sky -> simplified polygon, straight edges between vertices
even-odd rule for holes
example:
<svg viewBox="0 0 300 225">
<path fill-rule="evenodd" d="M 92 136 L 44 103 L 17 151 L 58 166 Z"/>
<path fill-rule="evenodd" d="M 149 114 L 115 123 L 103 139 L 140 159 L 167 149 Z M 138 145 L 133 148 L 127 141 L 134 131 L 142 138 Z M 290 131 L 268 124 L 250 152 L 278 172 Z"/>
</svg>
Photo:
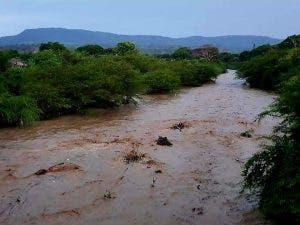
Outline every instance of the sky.
<svg viewBox="0 0 300 225">
<path fill-rule="evenodd" d="M 26 29 L 32 28 L 53 27 L 74 28 L 108 32 L 123 34 L 146 34 L 168 36 L 173 37 L 200 36 L 245 35 L 261 35 L 279 38 L 283 38 L 293 34 L 300 34 L 300 0 L 0 0 L 0 36 L 16 35 Z"/>
</svg>

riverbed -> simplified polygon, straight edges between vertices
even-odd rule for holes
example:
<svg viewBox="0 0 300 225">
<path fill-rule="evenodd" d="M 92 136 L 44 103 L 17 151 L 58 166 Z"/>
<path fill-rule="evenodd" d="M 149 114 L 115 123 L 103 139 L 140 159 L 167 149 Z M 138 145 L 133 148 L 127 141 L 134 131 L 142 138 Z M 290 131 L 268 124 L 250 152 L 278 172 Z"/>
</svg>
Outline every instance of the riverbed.
<svg viewBox="0 0 300 225">
<path fill-rule="evenodd" d="M 6 128 L 0 130 L 0 224 L 23 225 L 43 224 L 136 225 L 221 225 L 244 224 L 251 225 L 264 224 L 256 212 L 257 204 L 257 197 L 241 190 L 242 182 L 241 173 L 243 162 L 260 149 L 260 144 L 267 142 L 267 138 L 276 122 L 273 118 L 267 117 L 259 123 L 254 119 L 276 98 L 272 94 L 248 88 L 243 85 L 244 81 L 235 79 L 235 71 L 229 71 L 219 77 L 214 84 L 208 84 L 198 88 L 185 89 L 174 95 L 164 95 L 144 96 L 137 105 L 128 105 L 117 109 L 105 110 L 96 110 L 85 116 L 67 116 L 52 120 L 38 122 L 27 128 Z M 159 136 L 167 137 L 173 146 L 158 146 L 156 140 Z M 126 160 L 132 152 L 139 156 L 133 160 Z M 242 137 L 241 132 L 249 131 L 252 137 Z M 173 125 L 184 124 L 183 129 L 172 129 Z"/>
</svg>

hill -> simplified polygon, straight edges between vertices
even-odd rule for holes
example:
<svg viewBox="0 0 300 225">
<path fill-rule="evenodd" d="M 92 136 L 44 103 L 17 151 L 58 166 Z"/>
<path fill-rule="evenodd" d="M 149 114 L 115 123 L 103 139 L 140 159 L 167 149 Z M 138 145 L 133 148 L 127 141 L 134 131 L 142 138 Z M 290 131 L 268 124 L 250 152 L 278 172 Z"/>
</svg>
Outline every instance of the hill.
<svg viewBox="0 0 300 225">
<path fill-rule="evenodd" d="M 50 41 L 56 41 L 64 44 L 68 46 L 72 46 L 76 47 L 87 44 L 98 44 L 104 47 L 114 47 L 118 42 L 129 41 L 134 42 L 138 47 L 140 49 L 146 51 L 156 51 L 167 52 L 176 48 L 183 46 L 194 48 L 207 44 L 213 45 L 217 47 L 222 51 L 239 52 L 246 50 L 252 49 L 254 45 L 257 47 L 266 44 L 278 44 L 281 40 L 263 36 L 240 35 L 236 35 L 212 37 L 195 36 L 183 38 L 174 38 L 151 35 L 120 35 L 111 33 L 90 31 L 86 30 L 76 29 L 52 28 L 41 28 L 37 29 L 28 29 L 17 35 L 13 36 L 0 37 L 0 46 L 8 46 L 30 44 L 38 44 Z"/>
</svg>

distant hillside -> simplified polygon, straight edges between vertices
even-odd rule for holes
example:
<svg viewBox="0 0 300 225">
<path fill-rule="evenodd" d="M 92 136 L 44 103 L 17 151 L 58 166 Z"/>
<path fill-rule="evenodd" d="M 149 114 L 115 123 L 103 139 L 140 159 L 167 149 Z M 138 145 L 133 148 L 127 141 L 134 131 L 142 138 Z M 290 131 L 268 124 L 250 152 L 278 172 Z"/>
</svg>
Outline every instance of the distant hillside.
<svg viewBox="0 0 300 225">
<path fill-rule="evenodd" d="M 89 31 L 87 30 L 55 28 L 41 28 L 37 29 L 28 29 L 17 35 L 14 36 L 0 37 L 0 46 L 9 46 L 27 44 L 38 44 L 50 41 L 56 41 L 64 44 L 68 46 L 72 46 L 77 47 L 86 44 L 98 44 L 107 47 L 114 47 L 118 42 L 129 41 L 134 42 L 140 49 L 146 52 L 156 51 L 167 52 L 181 46 L 185 46 L 195 48 L 206 44 L 210 44 L 216 46 L 222 51 L 240 52 L 241 51 L 252 49 L 254 45 L 257 47 L 264 44 L 277 44 L 282 40 L 261 36 L 252 36 L 236 35 L 213 37 L 207 37 L 197 36 L 182 38 L 172 38 L 160 36 L 148 35 L 121 35 L 110 33 Z"/>
</svg>

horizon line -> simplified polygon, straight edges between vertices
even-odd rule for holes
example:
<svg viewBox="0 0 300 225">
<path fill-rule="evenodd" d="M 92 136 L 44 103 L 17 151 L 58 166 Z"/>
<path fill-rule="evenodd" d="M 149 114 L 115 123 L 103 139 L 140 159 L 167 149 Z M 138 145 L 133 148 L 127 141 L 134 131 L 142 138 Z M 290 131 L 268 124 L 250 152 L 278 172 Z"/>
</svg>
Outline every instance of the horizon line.
<svg viewBox="0 0 300 225">
<path fill-rule="evenodd" d="M 125 34 L 110 32 L 102 31 L 92 30 L 81 28 L 75 28 L 55 27 L 38 27 L 36 28 L 27 28 L 16 34 L 1 36 L 0 37 L 1 38 L 16 36 L 26 31 L 26 30 L 30 30 L 49 29 L 53 29 L 72 30 L 79 30 L 93 32 L 97 32 L 110 34 L 128 36 L 152 36 L 168 38 L 175 39 L 188 38 L 195 37 L 214 38 L 221 37 L 240 36 L 245 36 L 260 37 L 264 37 L 281 40 L 284 40 L 284 38 L 274 37 L 266 35 L 248 34 L 233 34 L 223 35 L 209 36 L 197 35 L 183 36 L 179 37 L 171 36 L 167 36 L 155 34 Z M 286 37 L 290 36 L 291 35 L 286 35 Z"/>
</svg>

